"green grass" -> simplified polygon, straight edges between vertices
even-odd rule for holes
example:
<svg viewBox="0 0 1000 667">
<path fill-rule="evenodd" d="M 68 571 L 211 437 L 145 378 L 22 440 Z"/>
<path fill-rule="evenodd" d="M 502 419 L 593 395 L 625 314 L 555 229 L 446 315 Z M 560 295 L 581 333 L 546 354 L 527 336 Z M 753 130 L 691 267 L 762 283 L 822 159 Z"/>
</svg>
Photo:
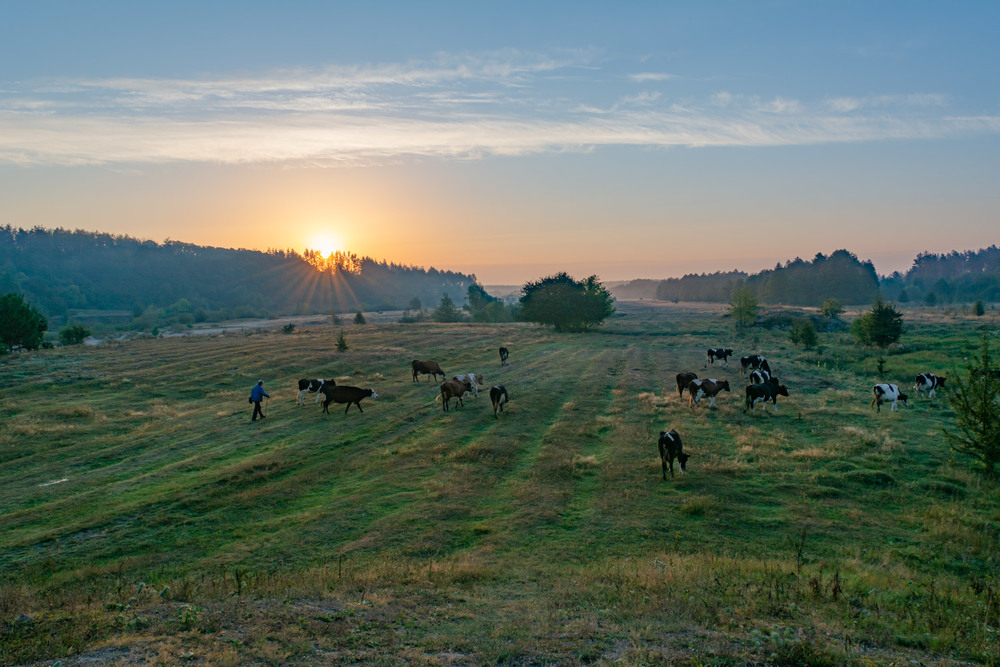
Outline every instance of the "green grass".
<svg viewBox="0 0 1000 667">
<path fill-rule="evenodd" d="M 599 333 L 558 335 L 530 325 L 352 325 L 270 333 L 150 340 L 8 356 L 0 367 L 0 664 L 81 659 L 123 663 L 272 664 L 515 664 L 560 663 L 792 664 L 995 663 L 1000 649 L 1000 491 L 953 458 L 941 433 L 955 418 L 944 397 L 915 399 L 897 415 L 869 409 L 871 384 L 880 380 L 910 386 L 917 371 L 952 375 L 973 347 L 984 319 L 924 310 L 905 311 L 908 330 L 877 378 L 873 356 L 855 348 L 846 334 L 821 334 L 818 352 L 792 346 L 783 331 L 759 331 L 737 338 L 719 309 L 625 302 Z M 765 354 L 791 394 L 774 413 L 744 415 L 738 366 L 703 370 L 705 348 L 723 346 Z M 473 370 L 508 388 L 512 402 L 497 421 L 485 394 L 445 414 L 436 402 L 436 382 L 411 382 L 409 364 L 415 358 L 438 360 L 450 375 Z M 336 377 L 338 383 L 375 388 L 381 398 L 363 401 L 364 413 L 295 405 L 299 377 Z M 690 409 L 677 395 L 673 376 L 684 369 L 731 381 L 733 393 L 720 395 L 718 409 Z M 688 474 L 661 481 L 656 437 L 676 427 L 691 455 Z M 251 424 L 247 394 L 259 377 L 271 395 L 266 421 Z M 499 367 L 498 346 L 511 348 L 511 367 Z M 352 349 L 334 350 L 341 329 Z"/>
</svg>

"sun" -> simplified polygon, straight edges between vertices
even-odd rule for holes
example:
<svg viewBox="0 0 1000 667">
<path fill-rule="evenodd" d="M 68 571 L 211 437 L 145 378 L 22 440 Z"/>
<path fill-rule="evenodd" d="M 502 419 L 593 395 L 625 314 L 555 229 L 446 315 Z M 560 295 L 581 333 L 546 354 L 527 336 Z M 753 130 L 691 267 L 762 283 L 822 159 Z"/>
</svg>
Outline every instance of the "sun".
<svg viewBox="0 0 1000 667">
<path fill-rule="evenodd" d="M 344 250 L 343 241 L 338 235 L 329 231 L 320 231 L 314 233 L 309 237 L 308 248 L 319 252 L 324 258 L 328 257 L 331 253 Z"/>
</svg>

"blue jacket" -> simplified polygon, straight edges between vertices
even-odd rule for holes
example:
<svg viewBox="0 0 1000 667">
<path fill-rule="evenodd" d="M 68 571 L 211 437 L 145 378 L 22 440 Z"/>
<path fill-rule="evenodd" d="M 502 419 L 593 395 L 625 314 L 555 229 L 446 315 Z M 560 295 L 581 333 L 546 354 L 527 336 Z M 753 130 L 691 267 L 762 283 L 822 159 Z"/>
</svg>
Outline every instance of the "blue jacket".
<svg viewBox="0 0 1000 667">
<path fill-rule="evenodd" d="M 263 385 L 257 384 L 252 388 L 250 396 L 250 400 L 254 402 L 259 402 L 265 397 L 270 397 L 264 390 Z"/>
</svg>

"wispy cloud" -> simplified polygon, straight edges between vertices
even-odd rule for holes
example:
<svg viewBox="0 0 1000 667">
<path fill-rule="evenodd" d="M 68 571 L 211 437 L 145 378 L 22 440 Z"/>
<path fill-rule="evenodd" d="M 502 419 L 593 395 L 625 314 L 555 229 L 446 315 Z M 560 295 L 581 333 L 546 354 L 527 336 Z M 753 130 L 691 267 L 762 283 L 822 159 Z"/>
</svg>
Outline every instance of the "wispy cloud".
<svg viewBox="0 0 1000 667">
<path fill-rule="evenodd" d="M 668 148 L 678 146 L 771 146 L 935 137 L 1000 131 L 998 118 L 945 115 L 950 100 L 938 94 L 827 97 L 812 102 L 784 96 L 766 98 L 723 91 L 703 98 L 668 98 L 662 90 L 642 90 L 615 98 L 596 82 L 608 80 L 590 52 L 538 56 L 511 51 L 480 56 L 442 56 L 434 62 L 273 71 L 260 76 L 189 79 L 82 79 L 17 84 L 0 81 L 0 162 L 26 165 L 137 164 L 171 162 L 286 162 L 307 165 L 374 163 L 406 156 L 465 158 L 558 151 L 587 151 L 605 144 Z M 639 72 L 627 77 L 634 83 L 652 83 L 673 78 L 670 74 Z"/>
<path fill-rule="evenodd" d="M 653 82 L 659 82 L 678 78 L 677 75 L 659 72 L 643 72 L 639 73 L 631 74 L 627 77 L 633 81 L 638 83 Z"/>
</svg>

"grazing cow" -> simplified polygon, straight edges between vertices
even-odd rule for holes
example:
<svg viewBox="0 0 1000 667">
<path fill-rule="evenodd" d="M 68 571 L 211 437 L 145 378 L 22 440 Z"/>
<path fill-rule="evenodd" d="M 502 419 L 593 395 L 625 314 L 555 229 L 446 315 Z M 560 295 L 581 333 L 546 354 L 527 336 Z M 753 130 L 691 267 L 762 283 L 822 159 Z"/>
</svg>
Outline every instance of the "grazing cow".
<svg viewBox="0 0 1000 667">
<path fill-rule="evenodd" d="M 686 462 L 690 455 L 683 452 L 681 440 L 676 430 L 672 430 L 669 432 L 660 432 L 658 443 L 662 469 L 662 479 L 666 480 L 666 471 L 669 465 L 671 477 L 675 476 L 673 463 L 676 458 L 679 463 L 679 468 L 682 474 L 686 469 Z"/>
<path fill-rule="evenodd" d="M 873 391 L 874 397 L 871 406 L 875 406 L 880 413 L 880 407 L 883 402 L 890 402 L 890 412 L 898 410 L 897 402 L 901 402 L 907 406 L 907 395 L 900 392 L 899 387 L 894 384 L 881 383 L 873 386 Z"/>
<path fill-rule="evenodd" d="M 714 365 L 715 361 L 725 362 L 725 363 L 728 368 L 728 358 L 732 355 L 734 351 L 733 349 L 716 348 L 711 348 L 707 350 L 706 363 L 706 367 L 709 365 Z"/>
<path fill-rule="evenodd" d="M 946 378 L 936 376 L 930 373 L 923 373 L 916 376 L 914 388 L 918 396 L 920 395 L 923 390 L 929 390 L 928 397 L 934 397 L 936 388 L 944 388 Z"/>
<path fill-rule="evenodd" d="M 750 373 L 749 377 L 749 381 L 751 385 L 761 384 L 767 382 L 771 377 L 771 373 L 767 370 L 759 368 Z"/>
<path fill-rule="evenodd" d="M 501 361 L 501 366 L 509 365 L 508 358 L 509 352 L 506 347 L 499 347 L 499 354 Z"/>
<path fill-rule="evenodd" d="M 497 419 L 500 411 L 502 413 L 504 405 L 509 401 L 509 396 L 506 388 L 502 385 L 496 385 L 491 388 L 490 393 L 491 401 L 493 406 L 495 419 Z"/>
<path fill-rule="evenodd" d="M 299 392 L 297 401 L 297 405 L 304 405 L 304 395 L 315 392 L 317 394 L 315 403 L 318 404 L 322 395 L 321 390 L 325 383 L 335 385 L 335 380 L 313 379 L 299 379 L 298 384 Z"/>
<path fill-rule="evenodd" d="M 758 402 L 762 402 L 764 412 L 766 412 L 766 402 L 771 401 L 776 413 L 777 409 L 776 401 L 778 396 L 789 396 L 786 386 L 778 384 L 778 381 L 774 377 L 765 382 L 746 386 L 745 407 L 743 413 L 745 414 L 749 409 L 751 412 Z"/>
<path fill-rule="evenodd" d="M 676 381 L 679 395 L 682 399 L 684 390 L 692 380 L 697 379 L 697 374 L 693 372 L 683 372 L 676 375 Z"/>
<path fill-rule="evenodd" d="M 420 373 L 433 375 L 435 381 L 437 381 L 437 375 L 441 375 L 443 381 L 446 375 L 437 362 L 433 361 L 426 361 L 412 360 L 412 374 L 413 382 L 418 381 L 418 376 Z"/>
<path fill-rule="evenodd" d="M 451 398 L 457 398 L 460 406 L 464 407 L 464 403 L 461 397 L 467 392 L 472 392 L 472 383 L 468 380 L 461 381 L 457 379 L 444 382 L 440 385 L 440 395 L 436 401 L 443 403 L 443 411 L 449 411 L 449 402 Z"/>
<path fill-rule="evenodd" d="M 747 356 L 741 357 L 741 377 L 751 370 L 762 369 L 770 374 L 771 370 L 766 359 L 760 355 L 751 355 Z"/>
<path fill-rule="evenodd" d="M 689 396 L 689 406 L 697 406 L 702 398 L 709 397 L 711 401 L 708 407 L 715 406 L 716 395 L 721 391 L 730 391 L 729 381 L 719 381 L 715 379 L 695 379 L 690 382 L 688 386 Z"/>
<path fill-rule="evenodd" d="M 363 398 L 370 397 L 377 400 L 378 396 L 371 388 L 366 389 L 350 386 L 337 386 L 327 383 L 322 386 L 320 390 L 325 395 L 325 400 L 323 404 L 323 412 L 328 414 L 328 406 L 332 403 L 342 404 L 346 403 L 345 413 L 346 415 L 351 404 L 357 405 L 358 409 L 363 413 L 360 402 Z"/>
<path fill-rule="evenodd" d="M 461 374 L 453 377 L 453 379 L 462 382 L 468 381 L 472 387 L 472 392 L 475 397 L 478 397 L 478 386 L 483 386 L 484 382 L 484 377 L 480 374 L 468 373 L 466 374 Z"/>
</svg>

